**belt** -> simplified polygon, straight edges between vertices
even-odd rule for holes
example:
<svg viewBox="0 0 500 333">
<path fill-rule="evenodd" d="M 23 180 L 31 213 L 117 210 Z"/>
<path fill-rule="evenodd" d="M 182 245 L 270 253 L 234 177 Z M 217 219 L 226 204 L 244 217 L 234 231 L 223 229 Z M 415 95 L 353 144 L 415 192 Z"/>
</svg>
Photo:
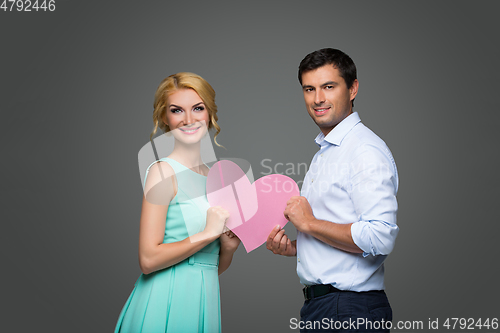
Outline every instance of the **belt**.
<svg viewBox="0 0 500 333">
<path fill-rule="evenodd" d="M 319 284 L 317 285 L 306 286 L 303 288 L 303 292 L 305 300 L 309 300 L 318 297 L 331 293 L 339 291 L 341 291 L 329 284 Z"/>
<path fill-rule="evenodd" d="M 193 265 L 196 263 L 199 264 L 218 266 L 219 256 L 220 255 L 210 253 L 198 252 L 188 258 L 188 264 Z"/>
</svg>

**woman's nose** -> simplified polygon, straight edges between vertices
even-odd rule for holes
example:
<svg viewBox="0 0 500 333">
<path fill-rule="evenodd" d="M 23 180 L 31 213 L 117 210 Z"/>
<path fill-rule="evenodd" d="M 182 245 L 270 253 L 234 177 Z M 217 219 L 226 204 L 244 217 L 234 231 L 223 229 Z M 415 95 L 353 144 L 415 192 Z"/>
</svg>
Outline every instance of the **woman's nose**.
<svg viewBox="0 0 500 333">
<path fill-rule="evenodd" d="M 191 112 L 185 112 L 185 114 L 184 121 L 185 125 L 189 125 L 193 123 L 193 114 L 192 116 Z"/>
</svg>

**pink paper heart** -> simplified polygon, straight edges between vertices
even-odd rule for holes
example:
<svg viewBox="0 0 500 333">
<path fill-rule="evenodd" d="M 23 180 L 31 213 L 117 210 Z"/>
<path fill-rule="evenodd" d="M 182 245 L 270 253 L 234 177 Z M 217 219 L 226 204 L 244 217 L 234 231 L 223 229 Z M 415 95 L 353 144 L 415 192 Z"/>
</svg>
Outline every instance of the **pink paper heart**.
<svg viewBox="0 0 500 333">
<path fill-rule="evenodd" d="M 267 175 L 257 180 L 252 184 L 238 165 L 231 161 L 223 160 L 214 164 L 208 174 L 206 188 L 208 202 L 212 206 L 220 206 L 230 211 L 230 217 L 226 223 L 227 227 L 239 237 L 248 253 L 255 249 L 264 243 L 272 230 L 278 223 L 283 228 L 288 221 L 284 217 L 283 212 L 290 197 L 299 195 L 299 189 L 295 181 L 286 176 L 278 174 Z"/>
</svg>

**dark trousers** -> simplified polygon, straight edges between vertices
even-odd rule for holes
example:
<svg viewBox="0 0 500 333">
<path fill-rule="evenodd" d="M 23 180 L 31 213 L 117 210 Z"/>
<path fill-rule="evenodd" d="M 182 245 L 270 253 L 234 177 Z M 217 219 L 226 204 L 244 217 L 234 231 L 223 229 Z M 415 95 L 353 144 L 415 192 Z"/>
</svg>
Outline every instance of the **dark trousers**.
<svg viewBox="0 0 500 333">
<path fill-rule="evenodd" d="M 300 333 L 319 332 L 389 332 L 391 327 L 391 323 L 386 323 L 392 321 L 392 311 L 386 295 L 384 291 L 352 292 L 354 291 L 339 291 L 305 301 L 300 313 L 301 318 L 300 323 Z"/>
</svg>

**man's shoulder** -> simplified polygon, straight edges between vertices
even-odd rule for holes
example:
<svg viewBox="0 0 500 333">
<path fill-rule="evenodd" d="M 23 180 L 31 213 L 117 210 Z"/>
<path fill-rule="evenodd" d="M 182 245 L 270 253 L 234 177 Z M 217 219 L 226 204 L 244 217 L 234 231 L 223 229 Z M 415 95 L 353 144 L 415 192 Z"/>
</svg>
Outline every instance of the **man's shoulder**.
<svg viewBox="0 0 500 333">
<path fill-rule="evenodd" d="M 361 122 L 359 122 L 351 131 L 345 138 L 346 147 L 351 153 L 351 157 L 354 158 L 362 154 L 368 154 L 383 155 L 394 163 L 394 160 L 391 152 L 386 143 L 375 133 Z"/>
<path fill-rule="evenodd" d="M 374 146 L 387 147 L 386 143 L 375 133 L 369 128 L 360 121 L 348 134 L 345 139 L 350 145 L 357 146 L 365 146 L 363 145 Z"/>
</svg>

